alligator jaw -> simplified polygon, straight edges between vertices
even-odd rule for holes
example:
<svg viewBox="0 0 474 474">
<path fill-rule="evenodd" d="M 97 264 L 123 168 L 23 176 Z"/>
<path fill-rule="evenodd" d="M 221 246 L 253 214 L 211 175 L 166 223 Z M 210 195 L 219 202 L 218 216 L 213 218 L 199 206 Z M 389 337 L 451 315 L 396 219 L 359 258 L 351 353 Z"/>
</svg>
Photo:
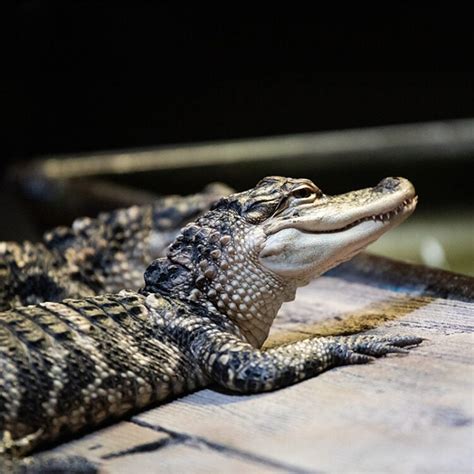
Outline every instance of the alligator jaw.
<svg viewBox="0 0 474 474">
<path fill-rule="evenodd" d="M 336 196 L 325 196 L 310 204 L 292 208 L 278 216 L 268 220 L 264 230 L 267 235 L 271 235 L 285 228 L 294 228 L 304 231 L 321 233 L 326 232 L 339 232 L 366 220 L 375 220 L 390 221 L 411 213 L 416 205 L 416 197 L 415 190 L 412 184 L 404 178 L 385 178 L 376 187 L 363 189 Z"/>
<path fill-rule="evenodd" d="M 385 178 L 377 186 L 337 196 L 325 197 L 312 204 L 293 209 L 288 212 L 269 220 L 264 231 L 268 237 L 260 254 L 260 260 L 265 267 L 280 275 L 306 281 L 319 275 L 342 262 L 348 260 L 387 231 L 404 221 L 415 210 L 417 199 L 412 183 L 403 178 Z"/>
<path fill-rule="evenodd" d="M 346 231 L 366 221 L 370 221 L 388 223 L 393 226 L 400 218 L 404 220 L 408 215 L 412 213 L 416 206 L 418 198 L 414 196 L 403 201 L 400 205 L 385 212 L 374 214 L 369 214 L 354 221 L 348 224 L 343 227 L 325 230 L 314 231 L 320 233 L 334 233 Z"/>
</svg>

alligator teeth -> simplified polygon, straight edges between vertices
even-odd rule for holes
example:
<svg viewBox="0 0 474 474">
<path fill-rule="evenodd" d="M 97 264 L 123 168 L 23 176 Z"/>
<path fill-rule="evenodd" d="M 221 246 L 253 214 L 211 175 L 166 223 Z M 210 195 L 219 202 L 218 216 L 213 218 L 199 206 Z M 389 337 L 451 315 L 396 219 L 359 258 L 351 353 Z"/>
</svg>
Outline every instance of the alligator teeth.
<svg viewBox="0 0 474 474">
<path fill-rule="evenodd" d="M 406 207 L 416 201 L 417 197 L 412 198 L 404 200 L 397 208 L 382 214 L 370 216 L 365 217 L 357 220 L 348 225 L 343 228 L 331 231 L 321 232 L 322 233 L 326 233 L 339 232 L 347 230 L 363 222 L 371 220 L 375 222 L 380 222 L 384 223 L 391 220 L 395 216 L 404 211 Z"/>
</svg>

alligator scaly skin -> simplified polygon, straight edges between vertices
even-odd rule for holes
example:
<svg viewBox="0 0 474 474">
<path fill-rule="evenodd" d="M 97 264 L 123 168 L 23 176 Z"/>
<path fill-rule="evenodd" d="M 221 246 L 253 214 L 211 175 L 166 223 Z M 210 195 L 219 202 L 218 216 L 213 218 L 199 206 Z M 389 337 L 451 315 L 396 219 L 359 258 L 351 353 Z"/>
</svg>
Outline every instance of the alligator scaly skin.
<svg viewBox="0 0 474 474">
<path fill-rule="evenodd" d="M 259 228 L 273 218 L 288 198 L 306 199 L 300 188 L 309 181 L 273 177 L 262 181 L 254 189 L 221 199 L 205 214 L 186 226 L 168 249 L 166 257 L 155 259 L 145 272 L 143 288 L 138 291 L 127 291 L 15 308 L 0 315 L 0 451 L 6 461 L 26 455 L 39 446 L 60 440 L 63 435 L 79 433 L 212 383 L 236 392 L 253 393 L 278 389 L 311 377 L 338 365 L 365 363 L 389 353 L 405 352 L 404 347 L 419 344 L 422 339 L 412 336 L 380 336 L 362 335 L 314 338 L 263 351 L 261 347 L 282 303 L 291 299 L 301 282 L 271 272 L 262 265 L 259 254 L 264 237 Z M 375 194 L 389 191 L 373 187 Z M 335 199 L 338 205 L 347 198 Z"/>
<path fill-rule="evenodd" d="M 213 202 L 232 191 L 224 184 L 215 183 L 208 186 L 200 193 L 187 196 L 168 196 L 158 199 L 151 204 L 101 213 L 97 218 L 84 217 L 75 220 L 71 227 L 58 227 L 44 235 L 42 242 L 31 243 L 0 242 L 0 312 L 13 307 L 49 301 L 60 301 L 66 298 L 79 298 L 128 289 L 138 290 L 143 284 L 143 275 L 146 268 L 153 259 L 163 255 L 168 245 L 172 242 L 183 226 L 208 210 Z"/>
</svg>

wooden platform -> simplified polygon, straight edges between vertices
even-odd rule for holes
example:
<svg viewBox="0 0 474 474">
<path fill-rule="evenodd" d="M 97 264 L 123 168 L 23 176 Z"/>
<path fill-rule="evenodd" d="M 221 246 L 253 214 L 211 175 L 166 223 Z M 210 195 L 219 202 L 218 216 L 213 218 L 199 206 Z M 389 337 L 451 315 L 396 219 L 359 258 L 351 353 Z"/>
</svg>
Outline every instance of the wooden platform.
<svg viewBox="0 0 474 474">
<path fill-rule="evenodd" d="M 331 370 L 315 378 L 272 393 L 250 396 L 231 395 L 211 389 L 203 390 L 140 414 L 132 418 L 56 448 L 58 452 L 80 454 L 96 462 L 103 472 L 120 473 L 184 472 L 189 473 L 228 472 L 318 472 L 471 473 L 474 469 L 474 349 L 474 279 L 389 261 L 381 258 L 363 256 L 344 267 L 300 290 L 295 301 L 285 306 L 275 323 L 268 346 L 315 335 L 350 333 L 363 330 L 373 333 L 414 334 L 427 339 L 407 356 L 390 356 L 368 365 L 343 367 Z"/>
</svg>

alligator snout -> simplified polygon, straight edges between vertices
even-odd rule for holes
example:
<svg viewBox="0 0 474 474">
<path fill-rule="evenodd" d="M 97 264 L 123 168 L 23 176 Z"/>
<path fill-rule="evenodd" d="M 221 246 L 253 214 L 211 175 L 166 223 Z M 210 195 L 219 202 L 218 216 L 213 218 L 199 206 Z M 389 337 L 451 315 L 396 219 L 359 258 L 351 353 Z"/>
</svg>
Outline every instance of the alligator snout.
<svg viewBox="0 0 474 474">
<path fill-rule="evenodd" d="M 380 192 L 390 192 L 395 190 L 400 186 L 401 180 L 400 178 L 394 177 L 387 177 L 380 181 L 374 189 L 375 191 Z"/>
</svg>

